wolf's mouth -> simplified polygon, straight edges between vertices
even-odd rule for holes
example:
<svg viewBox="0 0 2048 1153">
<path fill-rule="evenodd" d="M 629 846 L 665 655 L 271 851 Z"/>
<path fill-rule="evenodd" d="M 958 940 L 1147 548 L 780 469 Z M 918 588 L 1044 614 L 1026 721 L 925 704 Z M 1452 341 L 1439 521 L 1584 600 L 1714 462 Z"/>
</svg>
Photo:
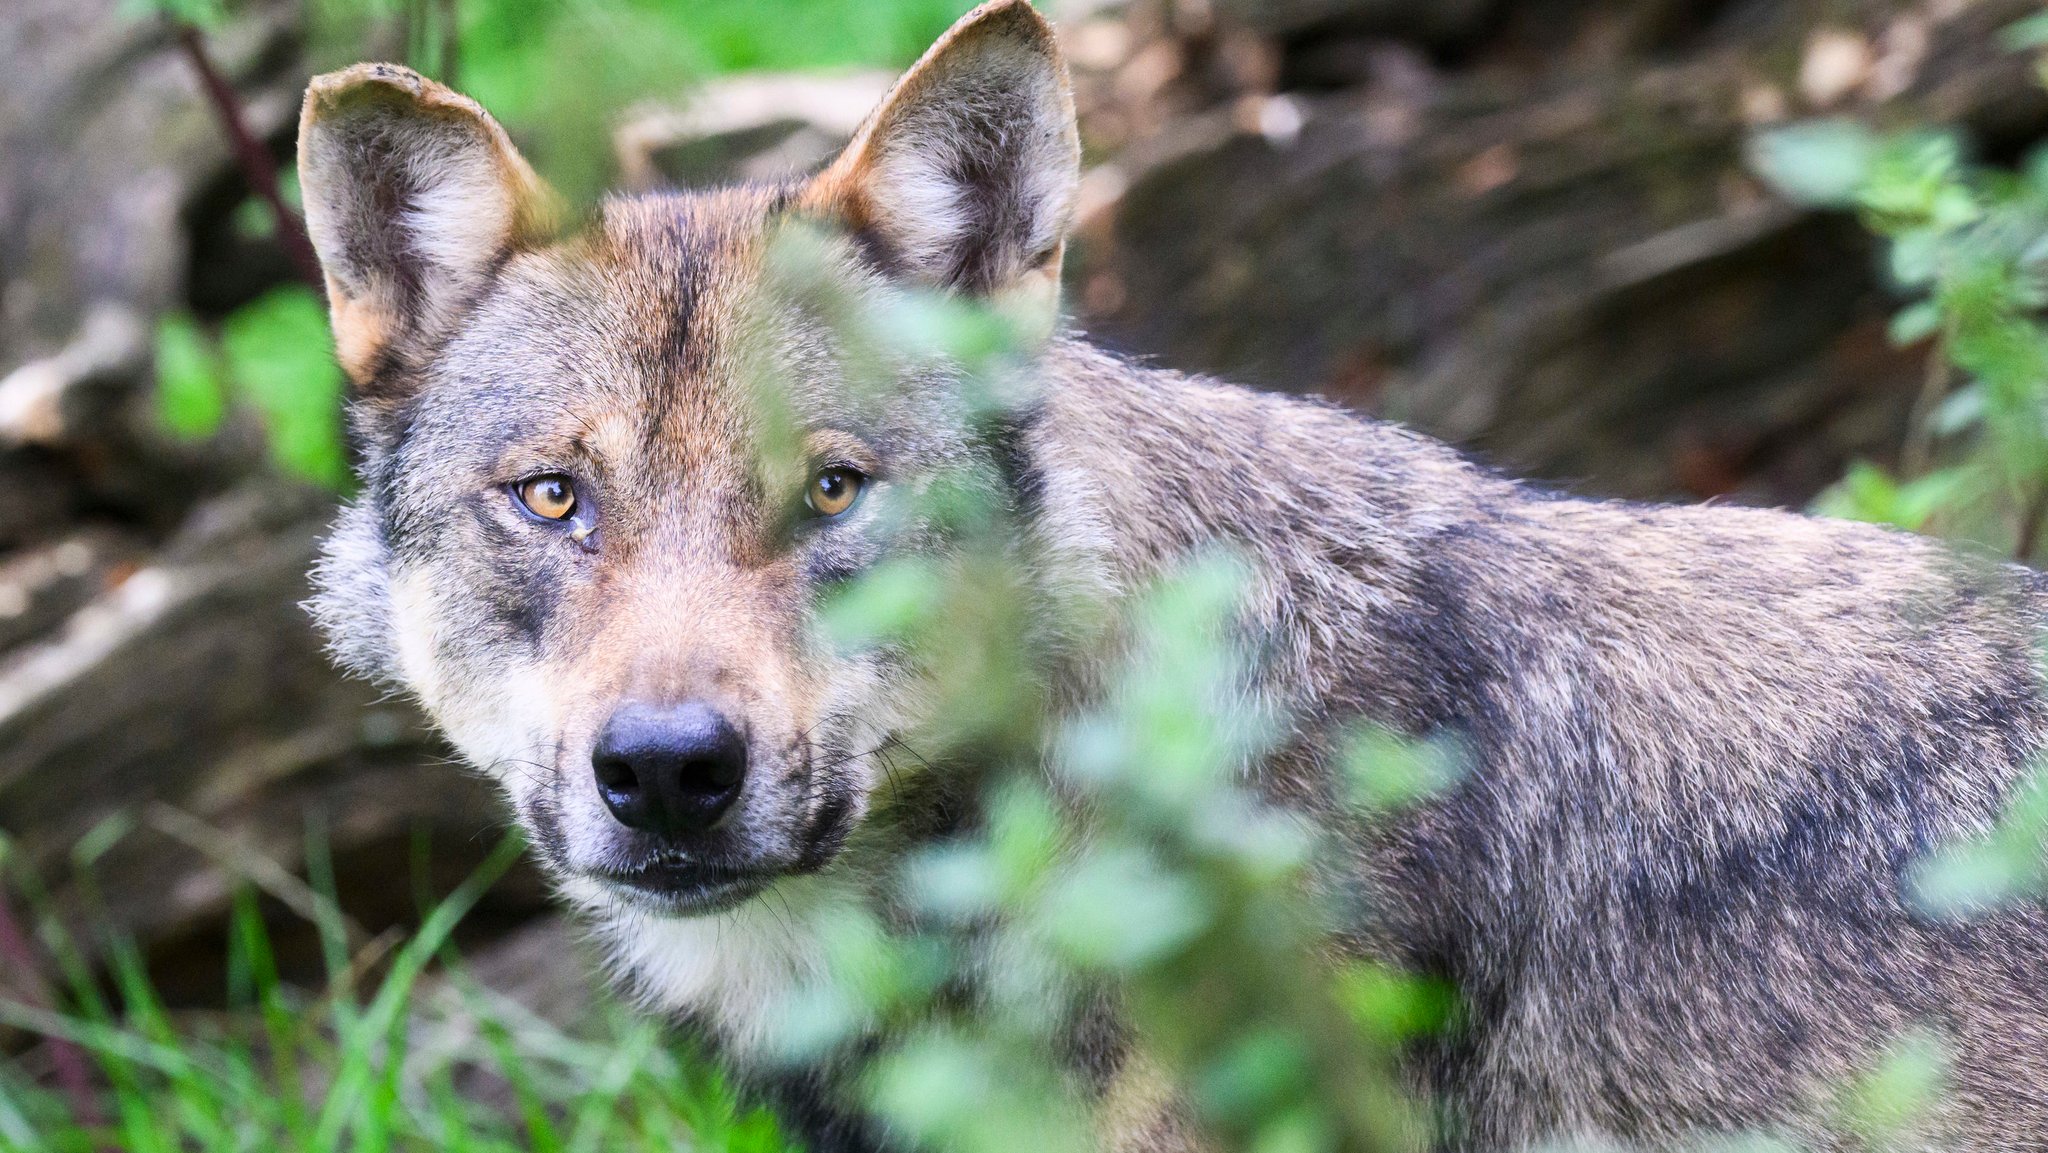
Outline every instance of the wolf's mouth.
<svg viewBox="0 0 2048 1153">
<path fill-rule="evenodd" d="M 773 873 L 705 864 L 656 861 L 635 868 L 607 870 L 596 874 L 601 881 L 635 901 L 674 915 L 689 915 L 714 912 L 733 907 L 759 892 L 775 879 Z"/>
</svg>

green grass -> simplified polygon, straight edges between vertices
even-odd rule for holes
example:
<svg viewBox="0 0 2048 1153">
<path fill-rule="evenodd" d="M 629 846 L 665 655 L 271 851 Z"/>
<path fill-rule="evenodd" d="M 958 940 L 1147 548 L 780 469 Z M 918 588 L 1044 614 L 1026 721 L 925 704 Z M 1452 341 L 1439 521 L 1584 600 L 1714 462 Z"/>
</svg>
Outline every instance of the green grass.
<svg viewBox="0 0 2048 1153">
<path fill-rule="evenodd" d="M 327 965 L 324 988 L 298 989 L 282 980 L 253 892 L 238 896 L 231 915 L 226 1010 L 178 1011 L 163 1004 L 132 942 L 108 941 L 90 967 L 78 945 L 45 925 L 42 942 L 68 987 L 66 1005 L 53 1013 L 0 999 L 0 1026 L 74 1045 L 92 1064 L 92 1098 L 86 1104 L 52 1086 L 34 1057 L 0 1056 L 0 1153 L 60 1153 L 120 1150 L 135 1153 L 381 1153 L 387 1151 L 586 1153 L 695 1150 L 705 1153 L 779 1153 L 787 1148 L 770 1116 L 742 1106 L 719 1074 L 664 1029 L 614 1006 L 565 1031 L 471 979 L 449 944 L 455 926 L 520 850 L 509 838 L 476 874 L 432 910 L 410 939 L 353 945 L 332 898 L 319 897 L 314 915 Z M 329 892 L 314 854 L 314 892 Z"/>
</svg>

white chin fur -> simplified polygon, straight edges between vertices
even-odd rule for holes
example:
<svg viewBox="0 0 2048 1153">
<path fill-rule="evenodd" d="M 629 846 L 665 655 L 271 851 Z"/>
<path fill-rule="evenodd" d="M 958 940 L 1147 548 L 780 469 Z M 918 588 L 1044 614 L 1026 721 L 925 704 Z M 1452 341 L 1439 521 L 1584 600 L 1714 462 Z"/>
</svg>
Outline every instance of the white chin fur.
<svg viewBox="0 0 2048 1153">
<path fill-rule="evenodd" d="M 788 878 L 733 909 L 701 916 L 679 917 L 650 912 L 627 903 L 594 881 L 574 877 L 561 884 L 562 893 L 590 915 L 615 980 L 652 1011 L 696 1015 L 709 1023 L 724 1044 L 741 1055 L 769 1052 L 783 1014 L 795 1006 L 805 987 L 824 978 L 826 959 L 817 917 L 857 899 L 844 882 L 819 875 Z"/>
</svg>

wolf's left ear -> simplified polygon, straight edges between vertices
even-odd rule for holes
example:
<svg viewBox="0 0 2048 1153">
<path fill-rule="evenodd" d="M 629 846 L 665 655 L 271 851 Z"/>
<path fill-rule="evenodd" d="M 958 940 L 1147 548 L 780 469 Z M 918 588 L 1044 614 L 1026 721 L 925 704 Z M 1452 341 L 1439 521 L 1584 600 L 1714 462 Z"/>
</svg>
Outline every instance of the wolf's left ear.
<svg viewBox="0 0 2048 1153">
<path fill-rule="evenodd" d="M 1048 23 L 1024 0 L 990 0 L 958 21 L 899 82 L 841 155 L 803 190 L 798 203 L 805 209 L 836 218 L 860 236 L 892 270 L 944 288 L 982 295 L 1028 294 L 1056 307 L 1060 263 L 1078 182 L 1079 144 L 1066 69 Z"/>
<path fill-rule="evenodd" d="M 308 230 L 325 274 L 339 360 L 358 386 L 368 385 L 387 355 L 425 346 L 446 334 L 505 255 L 546 238 L 552 222 L 553 198 L 496 122 L 475 102 L 406 68 L 385 64 L 365 64 L 314 78 L 306 94 L 299 135 L 299 171 Z"/>
</svg>

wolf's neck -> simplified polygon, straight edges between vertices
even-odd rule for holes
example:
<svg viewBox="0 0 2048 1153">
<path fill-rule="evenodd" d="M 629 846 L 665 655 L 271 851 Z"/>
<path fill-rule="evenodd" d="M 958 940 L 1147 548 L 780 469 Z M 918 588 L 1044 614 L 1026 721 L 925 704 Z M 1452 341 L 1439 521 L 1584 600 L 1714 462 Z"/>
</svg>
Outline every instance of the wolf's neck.
<svg viewBox="0 0 2048 1153">
<path fill-rule="evenodd" d="M 1513 485 L 1486 474 L 1441 443 L 1319 403 L 1133 365 L 1078 341 L 1060 341 L 1046 354 L 1048 409 L 1031 448 L 1047 518 L 1072 518 L 1072 535 L 1095 543 L 1120 580 L 1143 581 L 1209 545 L 1238 548 L 1273 576 L 1310 576 L 1334 566 L 1357 580 L 1402 583 L 1428 539 L 1469 513 L 1471 502 L 1513 492 Z"/>
<path fill-rule="evenodd" d="M 1207 549 L 1228 549 L 1249 560 L 1254 574 L 1246 608 L 1252 625 L 1268 635 L 1277 667 L 1267 670 L 1276 704 L 1315 712 L 1337 706 L 1406 726 L 1439 711 L 1428 663 L 1402 648 L 1418 613 L 1443 623 L 1429 566 L 1444 533 L 1473 520 L 1481 505 L 1513 501 L 1515 486 L 1477 468 L 1438 442 L 1322 404 L 1135 366 L 1080 342 L 1060 342 L 1045 355 L 1047 410 L 1029 439 L 1041 540 L 1066 553 L 1070 571 L 1092 571 L 1112 595 L 1133 591 Z"/>
</svg>

